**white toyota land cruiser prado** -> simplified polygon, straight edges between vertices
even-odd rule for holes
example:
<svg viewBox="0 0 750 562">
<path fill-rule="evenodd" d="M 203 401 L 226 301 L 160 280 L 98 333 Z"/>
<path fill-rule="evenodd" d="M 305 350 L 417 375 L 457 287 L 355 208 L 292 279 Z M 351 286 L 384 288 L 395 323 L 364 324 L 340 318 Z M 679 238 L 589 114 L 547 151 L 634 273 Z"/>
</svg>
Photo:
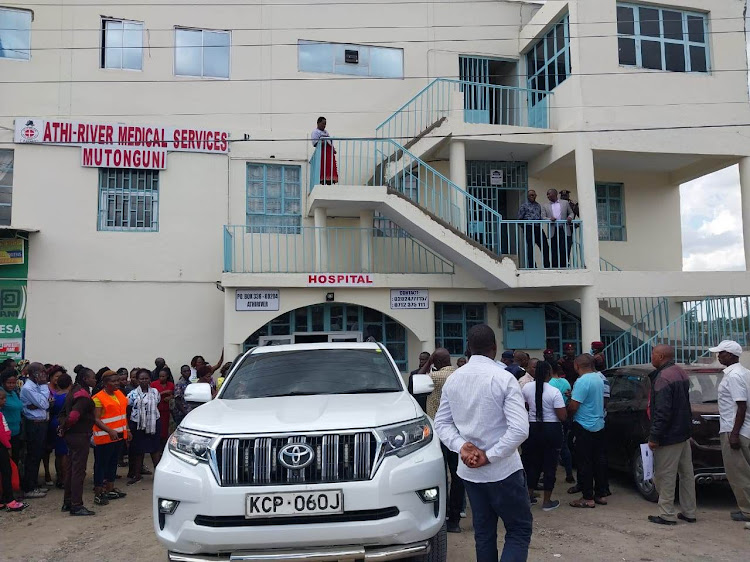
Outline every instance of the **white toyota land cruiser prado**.
<svg viewBox="0 0 750 562">
<path fill-rule="evenodd" d="M 189 384 L 185 400 L 206 403 L 190 412 L 169 440 L 167 449 L 155 472 L 153 513 L 156 536 L 166 547 L 171 561 L 193 562 L 243 560 L 264 561 L 408 560 L 423 562 L 446 561 L 445 509 L 446 477 L 440 445 L 430 421 L 407 390 L 394 361 L 383 345 L 372 343 L 335 343 L 257 347 L 238 359 L 214 401 L 207 384 Z M 414 394 L 431 392 L 433 383 L 428 375 L 415 375 Z"/>
</svg>

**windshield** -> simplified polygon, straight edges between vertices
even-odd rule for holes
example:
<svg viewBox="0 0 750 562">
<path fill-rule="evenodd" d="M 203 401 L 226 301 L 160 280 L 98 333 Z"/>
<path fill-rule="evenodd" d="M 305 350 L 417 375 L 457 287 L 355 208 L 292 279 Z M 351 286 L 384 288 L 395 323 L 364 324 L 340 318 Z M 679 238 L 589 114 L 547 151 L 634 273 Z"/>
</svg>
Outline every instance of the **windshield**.
<svg viewBox="0 0 750 562">
<path fill-rule="evenodd" d="M 225 384 L 220 395 L 221 399 L 242 399 L 302 395 L 402 392 L 400 377 L 385 354 L 379 349 L 340 349 L 299 350 L 249 355 Z"/>
<path fill-rule="evenodd" d="M 714 373 L 689 373 L 690 387 L 690 402 L 694 404 L 710 403 L 714 403 L 718 402 L 718 386 L 724 376 L 722 372 Z"/>
</svg>

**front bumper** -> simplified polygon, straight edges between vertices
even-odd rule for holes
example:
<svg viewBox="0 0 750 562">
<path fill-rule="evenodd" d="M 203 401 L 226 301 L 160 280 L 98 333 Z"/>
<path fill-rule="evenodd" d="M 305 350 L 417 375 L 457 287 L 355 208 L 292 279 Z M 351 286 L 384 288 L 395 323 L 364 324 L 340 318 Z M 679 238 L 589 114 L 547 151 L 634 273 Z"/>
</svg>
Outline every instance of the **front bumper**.
<svg viewBox="0 0 750 562">
<path fill-rule="evenodd" d="M 235 561 L 256 562 L 334 562 L 344 560 L 372 560 L 380 562 L 401 559 L 414 556 L 427 554 L 431 551 L 429 542 L 426 541 L 414 544 L 367 548 L 361 547 L 342 547 L 295 550 L 245 551 L 236 552 L 229 555 L 189 555 L 170 552 L 169 557 L 170 562 L 231 562 Z"/>
<path fill-rule="evenodd" d="M 168 549 L 172 560 L 281 560 L 327 561 L 325 548 L 340 547 L 353 550 L 352 559 L 379 560 L 393 560 L 418 554 L 410 549 L 421 549 L 428 540 L 438 534 L 445 520 L 446 480 L 444 462 L 439 442 L 436 438 L 428 446 L 403 458 L 389 457 L 384 460 L 373 479 L 368 481 L 274 486 L 220 487 L 207 464 L 191 466 L 166 451 L 155 472 L 153 512 L 155 532 L 159 541 Z M 244 520 L 245 496 L 250 493 L 298 492 L 312 492 L 333 489 L 342 489 L 346 516 L 330 522 L 313 516 L 298 520 Z M 424 503 L 415 491 L 433 487 L 440 489 L 437 514 L 434 503 Z M 158 499 L 176 500 L 180 503 L 172 515 L 158 516 Z M 197 554 L 211 556 L 202 558 L 178 557 Z M 313 557 L 304 557 L 312 551 Z"/>
</svg>

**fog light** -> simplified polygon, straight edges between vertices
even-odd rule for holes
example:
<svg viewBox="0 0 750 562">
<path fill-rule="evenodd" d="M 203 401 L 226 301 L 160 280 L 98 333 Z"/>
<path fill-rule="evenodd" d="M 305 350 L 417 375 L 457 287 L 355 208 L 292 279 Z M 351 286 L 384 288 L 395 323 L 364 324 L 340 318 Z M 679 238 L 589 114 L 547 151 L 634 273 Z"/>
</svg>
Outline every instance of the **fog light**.
<svg viewBox="0 0 750 562">
<path fill-rule="evenodd" d="M 426 489 L 417 491 L 417 493 L 422 501 L 425 503 L 437 502 L 439 497 L 439 489 L 436 487 Z"/>
<path fill-rule="evenodd" d="M 175 511 L 179 504 L 179 501 L 166 499 L 160 499 L 158 505 L 159 513 L 164 514 L 172 515 Z"/>
</svg>

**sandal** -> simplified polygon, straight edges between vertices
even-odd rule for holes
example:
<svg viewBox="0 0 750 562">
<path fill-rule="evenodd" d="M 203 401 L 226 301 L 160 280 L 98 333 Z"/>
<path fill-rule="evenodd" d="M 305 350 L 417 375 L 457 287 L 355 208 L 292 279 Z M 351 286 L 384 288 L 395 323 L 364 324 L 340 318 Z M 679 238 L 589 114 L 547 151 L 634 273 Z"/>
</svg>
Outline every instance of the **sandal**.
<svg viewBox="0 0 750 562">
<path fill-rule="evenodd" d="M 602 497 L 595 497 L 594 500 L 595 504 L 602 505 L 608 505 L 608 502 Z"/>
<path fill-rule="evenodd" d="M 567 490 L 567 493 L 570 494 L 576 494 L 581 492 L 581 488 L 577 485 L 575 485 Z"/>
<path fill-rule="evenodd" d="M 29 507 L 29 504 L 17 501 L 13 501 L 5 505 L 5 510 L 9 512 L 19 512 Z"/>
<path fill-rule="evenodd" d="M 597 504 L 593 503 L 587 503 L 592 500 L 586 500 L 582 498 L 581 499 L 572 501 L 568 504 L 572 507 L 577 508 L 595 508 Z"/>
</svg>

